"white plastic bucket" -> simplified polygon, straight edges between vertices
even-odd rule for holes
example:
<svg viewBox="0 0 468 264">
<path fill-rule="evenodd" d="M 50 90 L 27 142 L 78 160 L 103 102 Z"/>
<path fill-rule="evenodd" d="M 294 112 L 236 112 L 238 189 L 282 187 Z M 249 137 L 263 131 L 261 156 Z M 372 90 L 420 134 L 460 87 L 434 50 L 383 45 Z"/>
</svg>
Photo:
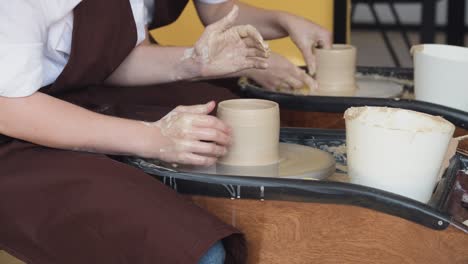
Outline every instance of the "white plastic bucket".
<svg viewBox="0 0 468 264">
<path fill-rule="evenodd" d="M 412 51 L 414 59 L 414 72 L 415 94 L 417 100 L 425 101 L 442 105 L 468 112 L 468 48 L 447 45 L 431 44 L 425 44 L 412 47 Z"/>
<path fill-rule="evenodd" d="M 442 118 L 409 110 L 381 107 L 355 107 L 345 111 L 348 172 L 352 183 L 373 187 L 405 196 L 425 203 L 429 201 L 438 178 L 439 171 L 442 165 L 445 154 L 455 129 L 454 125 Z"/>
</svg>

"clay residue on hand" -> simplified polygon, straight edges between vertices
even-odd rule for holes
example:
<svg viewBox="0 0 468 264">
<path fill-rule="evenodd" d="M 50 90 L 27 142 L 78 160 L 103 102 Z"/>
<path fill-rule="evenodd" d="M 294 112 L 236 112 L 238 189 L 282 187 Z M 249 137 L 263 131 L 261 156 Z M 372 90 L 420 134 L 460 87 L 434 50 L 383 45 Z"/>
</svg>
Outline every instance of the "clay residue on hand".
<svg viewBox="0 0 468 264">
<path fill-rule="evenodd" d="M 207 77 L 218 76 L 228 74 L 246 69 L 257 68 L 265 68 L 268 66 L 263 59 L 268 58 L 269 50 L 268 46 L 259 32 L 251 25 L 234 25 L 239 13 L 239 8 L 235 5 L 230 13 L 225 17 L 207 27 L 198 41 L 195 43 L 193 51 L 187 51 L 183 58 L 190 58 L 202 67 L 201 77 Z"/>
<path fill-rule="evenodd" d="M 165 117 L 155 124 L 155 125 L 159 127 L 162 135 L 165 136 L 171 136 L 182 137 L 182 133 L 186 130 L 190 129 L 192 126 L 192 120 L 190 119 L 186 119 L 182 120 L 182 118 L 181 113 L 175 112 L 170 112 L 170 113 L 165 116 Z"/>
<path fill-rule="evenodd" d="M 193 58 L 195 50 L 193 49 L 195 48 L 189 48 L 185 50 L 184 53 L 183 58 L 182 56 L 181 61 Z"/>
</svg>

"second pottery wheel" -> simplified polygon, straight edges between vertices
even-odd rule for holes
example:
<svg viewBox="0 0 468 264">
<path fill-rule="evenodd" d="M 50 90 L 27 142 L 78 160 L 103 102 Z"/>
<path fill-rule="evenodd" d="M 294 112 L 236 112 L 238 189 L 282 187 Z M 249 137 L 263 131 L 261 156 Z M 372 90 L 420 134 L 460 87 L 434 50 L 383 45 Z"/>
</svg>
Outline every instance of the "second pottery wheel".
<svg viewBox="0 0 468 264">
<path fill-rule="evenodd" d="M 402 94 L 403 90 L 403 85 L 393 82 L 385 80 L 372 78 L 373 77 L 357 77 L 357 84 L 358 88 L 353 96 L 357 97 L 386 98 L 397 97 Z"/>
<path fill-rule="evenodd" d="M 280 143 L 279 148 L 280 162 L 275 164 L 266 166 L 232 166 L 217 164 L 210 167 L 181 166 L 177 168 L 178 171 L 185 172 L 213 174 L 222 175 L 245 176 L 264 177 L 285 178 L 306 179 L 319 180 L 324 179 L 332 175 L 335 171 L 335 160 L 333 156 L 324 151 L 310 147 L 296 144 Z"/>
<path fill-rule="evenodd" d="M 405 83 L 395 81 L 394 78 L 390 78 L 379 76 L 357 74 L 356 78 L 357 86 L 358 87 L 355 91 L 334 93 L 330 92 L 315 93 L 305 94 L 309 92 L 308 88 L 301 89 L 300 91 L 294 91 L 277 88 L 274 92 L 286 94 L 309 96 L 313 97 L 316 96 L 328 96 L 356 98 L 397 98 L 401 97 L 404 91 Z M 268 92 L 263 88 L 246 78 L 240 78 L 239 83 L 240 87 L 245 90 L 254 92 L 255 91 L 263 91 Z"/>
<path fill-rule="evenodd" d="M 334 92 L 332 91 L 325 91 L 313 92 L 307 95 L 312 96 L 329 96 L 352 97 L 381 98 L 389 98 L 398 97 L 402 94 L 403 90 L 403 85 L 388 80 L 362 76 L 356 78 L 356 83 L 357 89 L 355 90 Z M 290 91 L 284 91 L 280 90 L 280 92 L 290 93 Z M 304 94 L 308 92 L 307 88 L 303 88 L 305 89 Z"/>
</svg>

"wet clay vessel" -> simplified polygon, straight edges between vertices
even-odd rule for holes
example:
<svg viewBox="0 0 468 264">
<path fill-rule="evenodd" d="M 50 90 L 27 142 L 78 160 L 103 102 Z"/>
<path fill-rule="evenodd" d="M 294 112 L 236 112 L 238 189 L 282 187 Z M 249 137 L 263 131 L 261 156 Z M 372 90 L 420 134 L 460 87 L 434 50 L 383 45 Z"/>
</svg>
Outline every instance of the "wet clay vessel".
<svg viewBox="0 0 468 264">
<path fill-rule="evenodd" d="M 263 166 L 273 164 L 279 162 L 279 130 L 280 128 L 279 107 L 277 103 L 272 101 L 252 99 L 236 99 L 234 100 L 229 100 L 219 103 L 217 113 L 218 118 L 230 125 L 233 135 L 233 141 L 226 156 L 219 160 L 221 164 L 237 166 Z"/>
<path fill-rule="evenodd" d="M 212 172 L 227 175 L 252 176 L 279 177 L 289 177 L 322 179 L 332 174 L 335 169 L 335 160 L 330 154 L 320 150 L 304 146 L 293 144 L 279 143 L 280 122 L 279 107 L 277 103 L 272 101 L 256 99 L 235 99 L 221 102 L 218 106 L 217 116 L 232 128 L 233 141 L 226 155 L 218 161 L 216 168 L 211 168 Z"/>
<path fill-rule="evenodd" d="M 356 58 L 357 52 L 354 46 L 343 44 L 334 44 L 331 49 L 314 48 L 314 52 L 316 57 L 317 68 L 315 73 L 319 88 L 318 87 L 319 93 L 341 94 L 348 95 L 353 95 L 357 88 L 355 75 L 356 73 Z"/>
</svg>

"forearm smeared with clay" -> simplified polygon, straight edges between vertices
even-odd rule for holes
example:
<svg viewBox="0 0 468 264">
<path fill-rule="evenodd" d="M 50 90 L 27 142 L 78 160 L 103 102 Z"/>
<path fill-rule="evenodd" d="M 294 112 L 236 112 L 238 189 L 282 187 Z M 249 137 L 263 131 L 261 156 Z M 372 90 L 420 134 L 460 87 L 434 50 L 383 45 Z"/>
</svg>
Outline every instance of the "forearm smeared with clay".
<svg viewBox="0 0 468 264">
<path fill-rule="evenodd" d="M 202 36 L 193 47 L 163 47 L 155 45 L 140 45 L 130 54 L 122 64 L 108 79 L 107 83 L 122 85 L 142 85 L 162 83 L 200 78 L 214 78 L 247 69 L 263 69 L 268 66 L 264 59 L 268 58 L 269 54 L 267 46 L 259 32 L 251 26 L 232 26 L 238 15 L 238 9 L 235 5 L 233 10 L 224 18 L 206 28 Z"/>
<path fill-rule="evenodd" d="M 147 129 L 141 122 L 112 117 L 92 112 L 85 109 L 42 93 L 38 92 L 28 97 L 18 98 L 10 98 L 0 97 L 0 133 L 13 137 L 41 145 L 55 148 L 112 154 L 127 154 L 138 155 L 143 152 L 145 141 L 149 136 Z"/>
<path fill-rule="evenodd" d="M 23 98 L 12 98 L 0 97 L 0 133 L 9 136 L 48 147 L 71 150 L 110 154 L 121 154 L 161 159 L 165 161 L 172 162 L 199 165 L 209 165 L 215 162 L 217 157 L 224 155 L 226 148 L 230 141 L 230 130 L 220 121 L 214 117 L 205 115 L 214 109 L 214 102 L 203 105 L 187 107 L 178 107 L 167 117 L 155 123 L 148 123 L 107 116 L 93 112 L 39 92 Z M 213 143 L 201 142 L 208 141 Z"/>
<path fill-rule="evenodd" d="M 197 10 L 200 17 L 204 24 L 209 25 L 218 19 L 230 9 L 232 5 L 238 4 L 241 11 L 236 23 L 241 24 L 251 24 L 260 32 L 265 39 L 274 39 L 289 36 L 301 52 L 308 67 L 309 74 L 312 75 L 315 71 L 315 57 L 312 51 L 312 47 L 321 46 L 324 48 L 331 48 L 332 42 L 332 34 L 324 28 L 304 18 L 285 12 L 273 10 L 267 10 L 241 3 L 236 0 L 230 0 L 217 4 L 204 4 L 197 1 Z M 289 89 L 301 89 L 305 84 L 313 90 L 317 87 L 316 82 L 310 77 L 306 75 L 292 64 L 282 59 L 269 59 L 269 68 L 265 71 L 258 71 L 254 69 L 245 70 L 244 74 L 249 76 L 264 87 L 275 90 L 280 86 Z"/>
<path fill-rule="evenodd" d="M 106 83 L 117 85 L 145 85 L 165 83 L 183 80 L 189 80 L 197 77 L 201 75 L 201 68 L 197 61 L 192 59 L 188 55 L 194 50 L 189 47 L 164 47 L 156 45 L 141 45 L 136 48 L 132 52 L 114 73 L 107 79 Z"/>
<path fill-rule="evenodd" d="M 163 136 L 163 140 L 161 140 L 157 155 L 161 159 L 165 161 L 181 164 L 211 165 L 216 162 L 217 158 L 226 154 L 227 148 L 231 141 L 231 129 L 217 118 L 206 114 L 214 110 L 215 102 L 210 102 L 202 105 L 186 106 L 180 106 L 176 108 L 163 118 L 155 123 L 143 123 L 149 127 L 157 127 Z"/>
</svg>

